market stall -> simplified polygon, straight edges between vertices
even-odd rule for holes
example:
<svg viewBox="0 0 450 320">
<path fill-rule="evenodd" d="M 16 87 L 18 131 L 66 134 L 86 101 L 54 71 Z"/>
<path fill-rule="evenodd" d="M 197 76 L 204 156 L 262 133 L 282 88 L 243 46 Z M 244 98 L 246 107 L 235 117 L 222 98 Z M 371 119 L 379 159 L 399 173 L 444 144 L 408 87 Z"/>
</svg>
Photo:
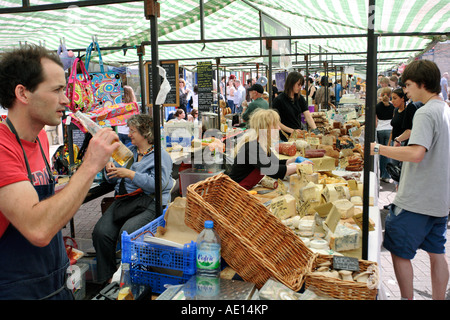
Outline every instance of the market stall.
<svg viewBox="0 0 450 320">
<path fill-rule="evenodd" d="M 153 81 L 151 85 L 152 92 L 159 92 L 160 86 L 160 80 L 157 67 L 160 59 L 159 47 L 164 54 L 164 58 L 173 58 L 173 54 L 179 54 L 179 52 L 190 52 L 189 47 L 203 47 L 202 52 L 206 47 L 205 56 L 209 51 L 211 56 L 217 57 L 217 52 L 220 52 L 220 48 L 228 47 L 233 52 L 238 52 L 236 46 L 249 43 L 246 41 L 255 41 L 257 50 L 253 52 L 261 56 L 260 50 L 262 38 L 260 32 L 253 33 L 249 30 L 257 30 L 253 27 L 258 24 L 259 20 L 254 18 L 260 15 L 263 9 L 276 16 L 278 14 L 283 21 L 296 21 L 293 26 L 298 30 L 306 30 L 307 35 L 270 36 L 264 38 L 269 44 L 273 40 L 289 40 L 293 41 L 298 40 L 324 39 L 328 38 L 333 40 L 328 49 L 337 47 L 341 50 L 347 50 L 351 42 L 357 43 L 361 47 L 367 46 L 367 57 L 366 61 L 368 76 L 367 86 L 374 88 L 376 71 L 377 71 L 376 44 L 379 39 L 383 35 L 385 41 L 378 41 L 385 47 L 390 47 L 385 43 L 389 43 L 391 39 L 400 36 L 408 30 L 413 29 L 406 24 L 403 26 L 398 26 L 395 19 L 391 19 L 386 31 L 380 26 L 379 18 L 374 20 L 378 24 L 375 29 L 372 24 L 374 16 L 371 16 L 367 19 L 368 8 L 361 8 L 355 12 L 355 8 L 351 8 L 354 14 L 348 17 L 349 24 L 343 25 L 340 21 L 342 17 L 341 13 L 345 11 L 341 8 L 333 13 L 330 12 L 331 17 L 329 23 L 325 23 L 325 34 L 318 34 L 305 27 L 304 18 L 308 16 L 297 10 L 303 10 L 306 8 L 297 8 L 287 1 L 282 1 L 282 3 L 275 4 L 271 1 L 259 1 L 259 3 L 254 3 L 250 1 L 209 1 L 206 6 L 209 10 L 204 11 L 203 1 L 200 1 L 200 7 L 193 8 L 193 3 L 187 3 L 183 4 L 188 8 L 178 17 L 174 14 L 164 18 L 160 26 L 157 20 L 160 14 L 160 8 L 157 1 L 144 1 L 143 5 L 137 1 L 133 1 L 129 4 L 123 7 L 120 1 L 88 1 L 85 3 L 78 3 L 82 9 L 84 7 L 95 6 L 94 12 L 101 15 L 105 19 L 99 19 L 91 24 L 83 27 L 86 34 L 85 37 L 90 38 L 92 30 L 97 30 L 95 23 L 105 23 L 109 20 L 114 26 L 107 38 L 109 42 L 115 51 L 120 51 L 121 46 L 126 49 L 131 44 L 128 53 L 136 51 L 136 55 L 129 54 L 125 59 L 125 54 L 110 54 L 108 59 L 111 61 L 127 62 L 136 60 L 136 56 L 139 56 L 142 86 L 142 101 L 146 101 L 143 71 L 143 62 L 145 54 L 144 46 L 151 46 L 150 55 L 146 59 L 152 59 L 152 69 Z M 326 153 L 328 151 L 330 155 L 323 155 L 318 158 L 324 158 L 318 163 L 318 166 L 327 166 L 332 162 L 337 160 L 340 168 L 358 170 L 353 172 L 359 172 L 362 179 L 357 185 L 363 185 L 363 194 L 360 196 L 362 200 L 362 223 L 361 248 L 362 250 L 360 258 L 372 261 L 378 261 L 375 256 L 378 249 L 374 249 L 379 245 L 379 238 L 373 238 L 373 231 L 369 231 L 371 226 L 369 218 L 371 218 L 375 224 L 375 230 L 379 234 L 378 223 L 379 217 L 374 211 L 370 202 L 371 196 L 375 202 L 377 197 L 368 191 L 372 185 L 369 181 L 372 181 L 372 159 L 368 154 L 368 144 L 372 141 L 374 130 L 372 123 L 374 119 L 373 110 L 375 95 L 369 89 L 366 99 L 365 121 L 367 124 L 365 132 L 365 146 L 361 145 L 357 153 L 364 157 L 364 171 L 361 171 L 361 157 L 353 158 L 354 163 L 350 163 L 350 159 L 344 159 L 355 155 L 345 155 L 341 161 L 341 157 L 336 158 L 331 156 L 336 150 L 327 148 L 323 149 Z M 265 216 L 269 216 L 272 223 L 277 226 L 276 230 L 281 231 L 289 237 L 303 249 L 300 255 L 303 259 L 300 263 L 304 268 L 298 272 L 294 280 L 295 285 L 294 289 L 298 289 L 300 284 L 315 267 L 326 262 L 317 258 L 299 238 L 286 224 L 282 223 L 280 217 L 276 217 L 264 204 L 251 194 L 242 194 L 242 190 L 235 191 L 239 197 L 243 197 L 251 203 L 257 208 L 265 212 Z M 234 39 L 235 33 L 228 38 L 205 39 L 205 29 L 203 25 L 205 16 L 214 21 L 227 21 L 227 19 L 219 19 L 212 13 L 219 12 L 223 7 L 228 7 L 235 16 L 240 18 L 240 14 L 247 14 L 250 19 L 240 19 L 252 27 L 242 28 L 248 32 L 242 32 L 242 38 Z M 45 18 L 41 19 L 48 27 L 53 25 L 47 21 L 65 21 L 65 19 L 61 19 L 61 11 L 65 10 L 68 4 L 48 4 L 40 6 L 28 6 L 18 7 L 14 4 L 13 8 L 1 8 L 0 13 L 7 15 L 13 13 L 22 14 L 33 13 L 55 9 L 55 16 L 51 13 Z M 154 120 L 157 125 L 155 125 L 156 155 L 155 160 L 157 168 L 156 180 L 157 182 L 156 194 L 157 208 L 160 207 L 160 197 L 161 193 L 160 176 L 160 162 L 161 160 L 159 152 L 161 144 L 159 125 L 162 124 L 159 107 L 162 104 L 156 103 L 156 93 L 152 98 Z M 118 21 L 102 15 L 102 5 L 110 5 L 112 9 L 107 12 L 119 11 L 127 26 L 131 24 L 135 26 L 136 30 L 131 30 L 124 27 L 124 33 L 119 36 L 116 35 Z M 187 30 L 193 32 L 197 35 L 198 29 L 201 35 L 201 39 L 189 39 L 182 37 L 178 40 L 174 41 L 169 39 L 172 31 L 174 37 L 181 34 L 184 36 L 187 31 L 181 27 L 171 27 L 174 26 L 182 26 L 184 21 L 189 20 L 193 15 L 195 18 L 191 20 L 195 23 L 199 21 L 201 27 L 193 27 L 189 24 Z M 440 26 L 440 20 L 436 19 L 435 23 L 437 24 L 436 31 L 428 27 L 430 24 L 420 24 L 423 28 L 410 36 L 423 36 L 424 32 L 419 31 L 429 32 L 430 35 L 438 37 L 447 33 Z M 73 46 L 83 47 L 89 42 L 81 36 L 78 35 L 82 33 L 71 27 L 66 30 L 74 29 L 77 35 L 73 35 Z M 420 41 L 400 41 L 403 43 L 413 43 L 418 45 L 416 46 L 411 45 L 412 49 L 423 48 L 433 42 L 428 39 L 420 38 Z M 335 127 L 334 122 L 331 125 L 331 131 L 342 133 L 349 133 L 349 128 L 342 126 L 343 123 L 336 121 L 342 124 Z M 54 46 L 57 42 L 54 38 L 53 34 L 58 34 L 53 30 L 50 32 L 42 32 Z M 261 261 L 261 257 L 257 251 L 247 250 L 243 252 L 238 252 L 243 255 L 254 254 L 253 258 Z M 148 22 L 142 23 L 142 9 L 145 9 L 145 18 L 150 21 L 150 41 L 148 41 Z M 172 1 L 168 1 L 163 5 L 169 4 L 173 10 L 178 12 L 184 10 Z M 382 11 L 380 7 L 375 7 L 375 1 L 370 1 L 370 9 L 378 13 Z M 195 188 L 202 188 L 202 183 L 206 184 L 214 180 L 208 180 L 208 182 L 200 182 L 192 187 L 192 194 L 196 193 Z M 328 178 L 340 180 L 338 173 L 330 168 L 331 174 Z M 319 113 L 316 118 L 322 120 L 322 122 L 334 120 Z M 410 5 L 415 9 L 411 11 L 416 13 L 421 3 L 415 1 Z M 23 38 L 23 34 L 19 32 L 8 32 L 7 38 L 11 38 L 11 35 L 17 35 Z M 313 17 L 318 15 L 314 8 L 308 8 L 309 15 Z M 271 45 L 266 47 L 269 53 L 263 57 L 272 58 Z M 335 142 L 342 144 L 348 143 L 348 139 L 340 139 Z M 367 270 L 368 265 L 364 262 L 359 264 L 362 269 Z M 269 75 L 272 76 L 271 59 L 269 59 Z M 310 194 L 315 194 L 315 187 L 309 186 Z M 365 20 L 369 20 L 368 24 L 368 28 L 361 28 L 361 25 L 365 25 Z M 5 30 L 9 30 L 10 25 L 8 16 Z M 242 7 L 251 7 L 251 15 Z M 235 205 L 234 198 L 228 199 L 228 203 Z M 293 8 L 289 13 L 283 8 L 288 6 Z M 339 281 L 334 281 L 330 286 L 339 286 Z M 248 202 L 244 202 L 239 209 L 245 208 Z M 317 183 L 324 188 L 328 183 Z M 266 246 L 267 249 L 273 251 L 275 247 Z M 303 19 L 291 19 L 293 14 L 296 18 L 300 17 Z M 26 19 L 13 17 L 24 21 L 33 19 Z M 173 50 L 173 46 L 180 46 L 177 50 Z M 161 41 L 161 34 L 167 37 Z M 276 271 L 270 264 L 270 271 Z M 262 279 L 257 286 L 263 286 Z M 139 16 L 141 18 L 136 21 L 132 20 Z M 166 14 L 169 10 L 166 11 L 162 10 L 162 14 Z M 233 195 L 233 193 L 224 193 L 228 196 Z M 442 14 L 444 20 L 448 15 Z M 359 40 L 367 38 L 367 42 Z M 324 146 L 330 146 L 330 144 L 324 144 L 320 141 Z M 302 53 L 306 52 L 304 45 Z M 442 6 L 436 9 L 437 10 L 442 10 Z M 198 49 L 195 54 L 200 55 Z M 129 41 L 128 45 L 122 42 Z M 157 46 L 159 40 L 161 47 Z M 225 183 L 220 187 L 226 187 Z M 159 219 L 157 223 L 163 223 Z M 219 42 L 220 47 L 215 44 Z M 424 30 L 424 25 L 428 28 Z M 227 28 L 222 28 L 219 30 L 224 30 Z M 361 206 L 361 201 L 357 203 Z M 233 266 L 237 268 L 239 264 Z M 309 193 L 305 190 L 304 194 Z M 3 39 L 2 41 L 11 41 Z M 357 134 L 357 132 L 351 131 L 353 133 Z M 314 144 L 316 147 L 320 144 Z M 264 260 L 262 264 L 267 263 Z M 230 15 L 229 11 L 226 16 Z M 360 192 L 359 188 L 355 189 Z M 322 22 L 323 19 L 318 19 Z M 399 29 L 401 32 L 397 33 Z M 390 61 L 387 63 L 394 63 Z M 203 210 L 206 208 L 199 208 Z M 233 45 L 230 44 L 234 41 Z"/>
</svg>

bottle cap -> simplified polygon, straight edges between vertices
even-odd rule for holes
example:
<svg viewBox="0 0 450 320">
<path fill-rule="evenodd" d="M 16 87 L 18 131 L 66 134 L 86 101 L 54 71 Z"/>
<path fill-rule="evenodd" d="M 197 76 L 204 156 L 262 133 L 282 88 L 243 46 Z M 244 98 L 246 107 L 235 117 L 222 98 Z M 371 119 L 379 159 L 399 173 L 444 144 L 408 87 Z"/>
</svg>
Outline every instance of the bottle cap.
<svg viewBox="0 0 450 320">
<path fill-rule="evenodd" d="M 214 222 L 210 220 L 206 220 L 204 223 L 204 226 L 207 228 L 213 228 L 214 223 L 212 223 Z"/>
</svg>

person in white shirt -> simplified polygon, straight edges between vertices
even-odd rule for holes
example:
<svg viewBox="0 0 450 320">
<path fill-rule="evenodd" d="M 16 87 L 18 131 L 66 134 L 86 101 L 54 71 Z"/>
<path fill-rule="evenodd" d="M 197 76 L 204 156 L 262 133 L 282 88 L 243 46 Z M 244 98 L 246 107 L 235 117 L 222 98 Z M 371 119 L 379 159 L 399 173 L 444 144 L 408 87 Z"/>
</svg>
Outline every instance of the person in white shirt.
<svg viewBox="0 0 450 320">
<path fill-rule="evenodd" d="M 242 113 L 242 101 L 244 101 L 245 100 L 246 90 L 239 79 L 236 79 L 235 81 L 236 93 L 235 91 L 234 102 L 236 110 L 236 113 Z"/>
<path fill-rule="evenodd" d="M 178 108 L 174 114 L 174 118 L 168 121 L 169 122 L 186 122 L 185 118 L 186 116 L 184 109 Z"/>
</svg>

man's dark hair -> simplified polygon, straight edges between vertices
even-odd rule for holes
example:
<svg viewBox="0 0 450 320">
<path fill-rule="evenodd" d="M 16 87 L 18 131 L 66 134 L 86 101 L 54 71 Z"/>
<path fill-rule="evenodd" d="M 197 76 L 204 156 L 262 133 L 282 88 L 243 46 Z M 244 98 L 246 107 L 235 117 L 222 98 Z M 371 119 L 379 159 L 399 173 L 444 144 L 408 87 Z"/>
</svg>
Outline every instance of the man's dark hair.
<svg viewBox="0 0 450 320">
<path fill-rule="evenodd" d="M 436 64 L 432 61 L 428 60 L 415 60 L 408 65 L 405 69 L 401 76 L 401 82 L 404 84 L 408 80 L 415 82 L 419 86 L 423 85 L 428 92 L 440 94 L 441 89 L 440 82 L 441 76 L 440 71 Z"/>
<path fill-rule="evenodd" d="M 304 78 L 302 74 L 298 72 L 294 71 L 289 73 L 286 79 L 284 87 L 284 91 L 286 95 L 290 96 L 290 94 L 293 90 L 294 86 L 300 79 L 302 87 L 304 83 Z"/>
<path fill-rule="evenodd" d="M 15 93 L 16 86 L 20 84 L 26 87 L 30 92 L 34 92 L 39 84 L 44 81 L 44 76 L 41 61 L 44 58 L 48 59 L 58 64 L 63 68 L 63 65 L 59 57 L 56 53 L 50 51 L 43 47 L 34 45 L 26 45 L 8 52 L 3 55 L 0 61 L 0 105 L 6 109 L 12 107 L 16 98 Z"/>
</svg>

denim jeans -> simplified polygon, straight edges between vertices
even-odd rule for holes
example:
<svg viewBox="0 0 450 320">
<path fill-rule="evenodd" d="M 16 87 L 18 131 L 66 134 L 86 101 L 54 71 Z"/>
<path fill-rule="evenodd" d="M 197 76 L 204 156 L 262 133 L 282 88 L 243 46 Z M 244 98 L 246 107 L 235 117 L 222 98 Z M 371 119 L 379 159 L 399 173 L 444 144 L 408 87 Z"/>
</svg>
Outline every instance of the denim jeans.
<svg viewBox="0 0 450 320">
<path fill-rule="evenodd" d="M 390 162 L 391 159 L 381 155 L 379 157 L 380 174 L 380 178 L 388 179 L 391 177 L 390 176 L 386 169 L 386 165 Z M 390 133 L 391 135 L 391 130 L 381 130 L 377 131 L 377 140 L 379 144 L 385 145 L 387 146 L 389 141 Z"/>
</svg>

